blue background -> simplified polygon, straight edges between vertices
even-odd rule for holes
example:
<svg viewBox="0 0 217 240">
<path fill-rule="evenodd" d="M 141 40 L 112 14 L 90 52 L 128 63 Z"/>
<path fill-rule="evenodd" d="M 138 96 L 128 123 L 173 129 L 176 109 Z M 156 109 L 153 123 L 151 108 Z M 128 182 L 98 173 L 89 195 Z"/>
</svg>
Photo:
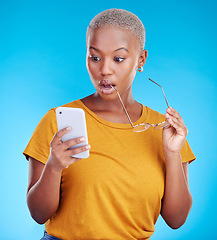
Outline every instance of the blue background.
<svg viewBox="0 0 217 240">
<path fill-rule="evenodd" d="M 187 138 L 197 158 L 189 167 L 190 188 L 194 199 L 194 203 L 188 219 L 184 226 L 177 230 L 170 229 L 160 217 L 156 225 L 156 231 L 151 239 L 171 240 L 186 239 L 217 239 L 216 228 L 216 220 L 217 206 L 216 202 L 217 190 L 216 168 L 217 164 L 216 124 L 217 114 L 217 84 L 216 55 L 217 3 L 213 0 L 188 0 L 176 1 L 172 0 L 138 1 L 115 0 L 103 1 L 83 1 L 75 2 L 67 0 L 59 1 L 40 0 L 36 1 L 26 0 L 14 1 L 10 0 L 6 1 L 0 0 L 0 92 L 1 159 L 0 163 L 1 175 L 0 187 L 1 191 L 0 204 L 0 240 L 36 240 L 41 238 L 44 227 L 37 224 L 31 218 L 26 205 L 26 192 L 28 177 L 28 163 L 22 155 L 23 151 L 40 119 L 49 109 L 93 93 L 94 90 L 86 70 L 85 59 L 86 50 L 85 39 L 86 29 L 91 19 L 98 13 L 109 8 L 122 8 L 137 14 L 145 25 L 147 34 L 146 45 L 149 55 L 143 73 L 138 73 L 134 83 L 134 97 L 145 105 L 164 113 L 166 108 L 162 93 L 160 89 L 147 80 L 149 76 L 163 86 L 170 105 L 178 110 L 184 119 L 189 131 Z"/>
</svg>

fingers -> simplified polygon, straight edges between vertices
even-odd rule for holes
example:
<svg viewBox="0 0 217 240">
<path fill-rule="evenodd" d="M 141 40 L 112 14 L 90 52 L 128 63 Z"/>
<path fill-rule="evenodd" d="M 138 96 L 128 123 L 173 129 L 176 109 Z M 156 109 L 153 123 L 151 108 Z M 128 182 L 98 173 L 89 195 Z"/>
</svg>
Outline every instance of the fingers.
<svg viewBox="0 0 217 240">
<path fill-rule="evenodd" d="M 65 155 L 66 153 L 65 160 L 66 160 L 65 163 L 65 168 L 67 168 L 72 164 L 80 160 L 81 160 L 81 158 L 73 157 L 71 156 L 73 156 L 80 153 L 90 149 L 90 145 L 86 145 L 84 146 L 72 149 L 67 149 Z"/>
<path fill-rule="evenodd" d="M 85 138 L 83 137 L 79 137 L 81 138 L 75 138 L 67 141 L 63 143 L 62 142 L 62 146 L 66 149 L 68 149 L 73 146 L 83 142 L 85 141 Z"/>
<path fill-rule="evenodd" d="M 70 148 L 85 141 L 85 138 L 83 137 L 78 137 L 80 138 L 75 138 L 62 143 L 55 145 L 52 142 L 51 149 L 55 151 L 55 153 L 58 152 L 62 158 L 67 158 L 73 155 L 75 155 L 79 153 L 83 152 L 90 149 L 90 146 L 88 145 L 83 146 L 74 148 L 72 149 Z"/>
<path fill-rule="evenodd" d="M 180 135 L 184 135 L 186 136 L 188 132 L 188 130 L 185 125 L 183 120 L 178 112 L 174 109 L 170 107 L 166 110 L 166 112 L 165 116 L 167 121 L 172 125 Z"/>
<path fill-rule="evenodd" d="M 70 127 L 67 127 L 57 132 L 54 136 L 52 142 L 51 140 L 50 149 L 50 155 L 49 157 L 51 165 L 55 167 L 56 169 L 61 170 L 75 162 L 81 159 L 79 158 L 70 157 L 73 156 L 79 153 L 86 151 L 90 149 L 89 145 L 82 146 L 76 145 L 85 142 L 85 138 L 83 137 L 74 138 L 64 142 L 61 141 L 62 137 L 66 134 L 71 131 Z"/>
<path fill-rule="evenodd" d="M 69 127 L 62 129 L 57 132 L 54 136 L 51 142 L 51 146 L 52 145 L 60 144 L 62 142 L 61 140 L 64 135 L 69 132 L 70 132 L 71 128 Z"/>
<path fill-rule="evenodd" d="M 67 149 L 67 156 L 70 157 L 82 152 L 86 151 L 90 149 L 90 145 L 86 145 L 84 146 L 72 149 Z"/>
<path fill-rule="evenodd" d="M 175 121 L 175 119 L 179 121 L 179 122 L 183 122 L 183 120 L 178 112 L 174 109 L 170 107 L 165 111 L 167 112 L 167 116 L 173 118 Z"/>
<path fill-rule="evenodd" d="M 176 110 L 170 107 L 166 110 L 166 112 L 165 116 L 167 120 L 171 120 L 170 119 L 176 123 L 181 122 L 179 123 L 184 123 L 183 120 L 179 114 Z"/>
<path fill-rule="evenodd" d="M 79 153 L 83 152 L 90 149 L 90 145 L 86 145 L 84 146 L 78 147 L 71 149 L 70 148 L 85 141 L 85 138 L 83 137 L 78 137 L 80 138 L 75 138 L 67 141 L 61 144 L 63 151 L 67 152 L 66 153 L 66 157 L 71 157 L 69 156 L 75 155 Z"/>
</svg>

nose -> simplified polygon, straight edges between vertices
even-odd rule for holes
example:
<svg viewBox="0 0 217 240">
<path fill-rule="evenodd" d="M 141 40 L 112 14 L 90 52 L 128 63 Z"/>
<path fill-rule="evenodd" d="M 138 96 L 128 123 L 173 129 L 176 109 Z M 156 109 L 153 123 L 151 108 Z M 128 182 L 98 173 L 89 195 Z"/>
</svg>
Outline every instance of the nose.
<svg viewBox="0 0 217 240">
<path fill-rule="evenodd" d="M 100 71 L 101 75 L 105 76 L 107 75 L 111 75 L 113 71 L 112 68 L 112 63 L 107 59 L 106 61 L 106 59 L 101 62 L 101 67 Z"/>
</svg>

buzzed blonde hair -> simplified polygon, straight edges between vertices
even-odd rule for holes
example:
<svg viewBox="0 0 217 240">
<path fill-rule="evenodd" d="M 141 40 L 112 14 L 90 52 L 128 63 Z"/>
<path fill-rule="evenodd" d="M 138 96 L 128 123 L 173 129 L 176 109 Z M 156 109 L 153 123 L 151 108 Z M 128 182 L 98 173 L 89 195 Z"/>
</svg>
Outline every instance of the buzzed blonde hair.
<svg viewBox="0 0 217 240">
<path fill-rule="evenodd" d="M 145 29 L 142 22 L 141 21 L 136 15 L 128 11 L 121 9 L 109 9 L 100 13 L 93 18 L 90 23 L 87 30 L 87 38 L 91 30 L 94 30 L 102 26 L 112 26 L 121 28 L 132 31 L 136 36 L 138 40 L 139 44 L 141 50 L 143 50 L 145 45 Z"/>
</svg>

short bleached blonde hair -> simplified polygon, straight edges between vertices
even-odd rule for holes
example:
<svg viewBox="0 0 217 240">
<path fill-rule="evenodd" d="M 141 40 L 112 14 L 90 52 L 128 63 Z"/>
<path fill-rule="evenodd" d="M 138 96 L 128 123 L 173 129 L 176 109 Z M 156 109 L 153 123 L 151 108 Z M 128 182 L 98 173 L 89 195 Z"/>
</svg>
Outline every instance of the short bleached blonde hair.
<svg viewBox="0 0 217 240">
<path fill-rule="evenodd" d="M 109 9 L 100 13 L 93 18 L 90 23 L 87 30 L 87 37 L 88 37 L 91 30 L 94 30 L 102 26 L 112 26 L 121 28 L 132 31 L 136 36 L 138 40 L 139 44 L 141 50 L 143 50 L 145 45 L 145 29 L 142 22 L 141 21 L 136 15 L 128 11 L 121 9 Z"/>
</svg>

